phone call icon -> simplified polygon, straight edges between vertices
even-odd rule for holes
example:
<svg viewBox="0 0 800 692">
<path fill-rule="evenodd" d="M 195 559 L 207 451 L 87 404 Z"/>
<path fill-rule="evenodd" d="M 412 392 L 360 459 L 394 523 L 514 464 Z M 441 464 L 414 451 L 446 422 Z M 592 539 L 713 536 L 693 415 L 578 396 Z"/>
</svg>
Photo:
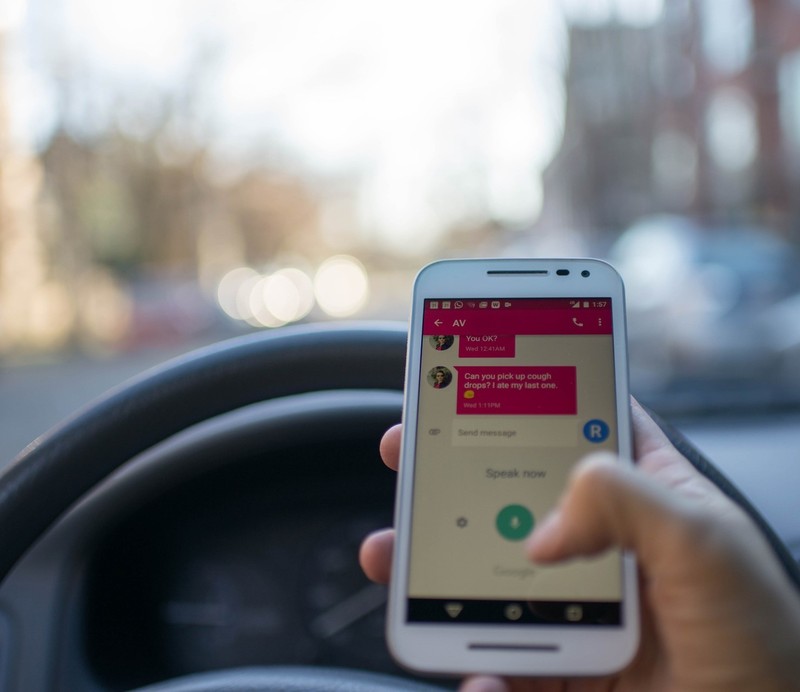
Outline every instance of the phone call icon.
<svg viewBox="0 0 800 692">
<path fill-rule="evenodd" d="M 572 317 L 572 322 L 575 326 L 579 327 L 583 327 L 584 323 L 580 321 L 577 317 Z"/>
</svg>

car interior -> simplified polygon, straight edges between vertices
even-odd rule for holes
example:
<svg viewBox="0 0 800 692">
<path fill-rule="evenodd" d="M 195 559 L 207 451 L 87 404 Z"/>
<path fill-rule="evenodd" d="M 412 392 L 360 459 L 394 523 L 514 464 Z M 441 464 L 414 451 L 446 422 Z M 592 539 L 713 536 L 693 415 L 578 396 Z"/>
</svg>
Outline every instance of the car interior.
<svg viewBox="0 0 800 692">
<path fill-rule="evenodd" d="M 335 1 L 13 0 L 0 6 L 0 692 L 385 691 L 455 689 L 458 679 L 418 677 L 395 664 L 385 644 L 386 587 L 370 583 L 357 563 L 363 537 L 393 523 L 396 477 L 380 461 L 379 440 L 401 418 L 410 289 L 415 273 L 430 260 L 462 257 L 600 257 L 616 266 L 626 285 L 631 390 L 686 458 L 751 515 L 799 591 L 800 305 L 800 4 L 791 0 L 497 0 Z"/>
<path fill-rule="evenodd" d="M 378 438 L 400 415 L 406 334 L 402 324 L 300 327 L 236 339 L 186 355 L 145 374 L 108 395 L 37 442 L 6 471 L 0 484 L 0 517 L 7 528 L 0 555 L 3 571 L 11 570 L 0 592 L 0 611 L 4 615 L 3 667 L 7 689 L 124 690 L 176 679 L 151 690 L 256 689 L 407 689 L 406 675 L 391 661 L 384 642 L 385 588 L 367 582 L 356 561 L 359 542 L 371 530 L 390 525 L 395 479 L 376 459 Z M 676 446 L 704 473 L 745 508 L 761 526 L 794 582 L 800 587 L 798 564 L 779 536 L 743 494 L 677 430 L 661 422 Z M 394 678 L 360 678 L 364 670 Z M 320 667 L 336 668 L 322 681 Z"/>
</svg>

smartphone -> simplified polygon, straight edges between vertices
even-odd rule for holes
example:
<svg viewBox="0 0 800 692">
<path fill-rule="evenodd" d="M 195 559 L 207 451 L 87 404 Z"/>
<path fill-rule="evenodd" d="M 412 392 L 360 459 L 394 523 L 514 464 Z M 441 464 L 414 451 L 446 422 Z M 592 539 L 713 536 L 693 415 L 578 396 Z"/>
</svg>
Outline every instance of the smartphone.
<svg viewBox="0 0 800 692">
<path fill-rule="evenodd" d="M 609 264 L 595 259 L 445 260 L 426 266 L 417 276 L 413 291 L 395 524 L 397 532 L 388 610 L 387 639 L 394 657 L 404 667 L 423 673 L 490 673 L 506 675 L 599 675 L 619 670 L 634 657 L 639 636 L 636 570 L 633 556 L 618 550 L 556 566 L 537 566 L 522 552 L 525 539 L 556 504 L 574 465 L 587 454 L 601 449 L 617 454 L 621 463 L 632 463 L 624 294 L 621 278 Z"/>
</svg>

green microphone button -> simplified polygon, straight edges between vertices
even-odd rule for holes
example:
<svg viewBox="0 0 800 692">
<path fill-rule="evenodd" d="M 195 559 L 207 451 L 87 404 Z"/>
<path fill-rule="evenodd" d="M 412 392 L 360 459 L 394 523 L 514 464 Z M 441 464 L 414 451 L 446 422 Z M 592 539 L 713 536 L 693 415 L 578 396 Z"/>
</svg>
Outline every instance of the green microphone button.
<svg viewBox="0 0 800 692">
<path fill-rule="evenodd" d="M 534 517 L 530 510 L 521 505 L 508 505 L 499 512 L 496 518 L 496 527 L 501 536 L 506 539 L 512 541 L 517 541 L 522 540 L 528 536 L 532 530 L 534 525 Z"/>
</svg>

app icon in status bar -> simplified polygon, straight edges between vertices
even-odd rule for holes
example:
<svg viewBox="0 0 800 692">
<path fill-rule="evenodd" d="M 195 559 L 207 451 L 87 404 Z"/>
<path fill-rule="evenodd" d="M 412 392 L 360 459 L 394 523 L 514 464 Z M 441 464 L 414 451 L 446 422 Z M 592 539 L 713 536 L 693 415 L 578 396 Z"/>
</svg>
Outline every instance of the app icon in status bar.
<svg viewBox="0 0 800 692">
<path fill-rule="evenodd" d="M 509 308 L 513 306 L 513 302 L 507 301 L 490 300 L 478 301 L 448 300 L 430 300 L 428 304 L 430 309 L 457 309 L 468 308 L 473 309 L 478 308 L 483 309 L 490 308 L 495 309 L 502 308 Z M 573 300 L 572 307 L 580 307 L 580 301 L 577 301 L 577 306 Z"/>
</svg>

